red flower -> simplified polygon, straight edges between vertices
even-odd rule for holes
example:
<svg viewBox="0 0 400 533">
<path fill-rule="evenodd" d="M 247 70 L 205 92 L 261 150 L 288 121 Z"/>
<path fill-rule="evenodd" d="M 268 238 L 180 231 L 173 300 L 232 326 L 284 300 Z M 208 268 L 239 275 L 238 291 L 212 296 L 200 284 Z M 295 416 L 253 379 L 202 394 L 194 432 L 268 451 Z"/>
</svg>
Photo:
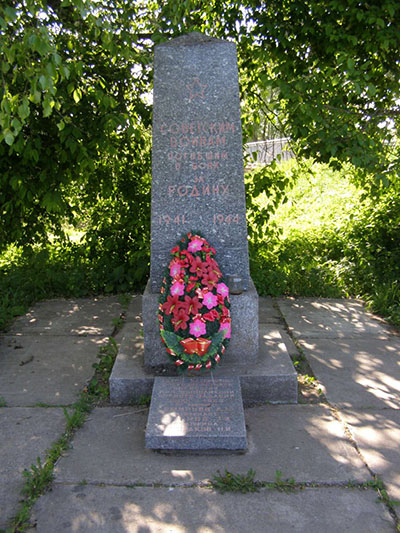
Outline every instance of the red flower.
<svg viewBox="0 0 400 533">
<path fill-rule="evenodd" d="M 171 321 L 174 326 L 174 330 L 175 332 L 181 329 L 183 330 L 187 328 L 187 321 L 189 320 L 189 316 L 184 308 L 181 307 L 175 312 L 173 317 Z"/>
<path fill-rule="evenodd" d="M 188 314 L 197 315 L 199 311 L 199 310 L 203 305 L 203 303 L 199 302 L 198 296 L 192 297 L 185 295 L 184 300 L 184 302 L 182 302 L 182 306 Z"/>
<path fill-rule="evenodd" d="M 212 290 L 216 286 L 218 282 L 218 278 L 213 272 L 209 272 L 209 273 L 204 276 L 203 275 L 202 284 L 204 285 L 210 290 Z"/>
<path fill-rule="evenodd" d="M 205 276 L 206 272 L 205 265 L 202 260 L 199 256 L 197 256 L 192 258 L 191 263 L 190 272 L 195 274 L 199 277 Z"/>
<path fill-rule="evenodd" d="M 167 296 L 167 300 L 162 306 L 162 308 L 168 316 L 169 315 L 173 312 L 180 306 L 182 302 L 179 301 L 179 295 L 175 294 L 176 295 L 169 295 Z"/>
<path fill-rule="evenodd" d="M 222 314 L 221 319 L 225 319 L 230 317 L 230 312 L 224 305 L 222 308 Z"/>
<path fill-rule="evenodd" d="M 220 304 L 224 305 L 224 296 L 219 294 L 217 296 L 218 300 L 218 304 Z"/>
<path fill-rule="evenodd" d="M 171 249 L 170 253 L 172 254 L 179 253 L 180 249 L 179 246 L 176 246 L 172 249 Z"/>
<path fill-rule="evenodd" d="M 188 281 L 186 292 L 190 292 L 197 286 L 198 278 L 197 276 L 190 276 L 189 279 L 189 283 Z"/>
<path fill-rule="evenodd" d="M 213 320 L 219 319 L 219 314 L 217 310 L 216 309 L 212 309 L 212 310 L 202 315 L 205 320 L 211 321 L 215 321 Z"/>
</svg>

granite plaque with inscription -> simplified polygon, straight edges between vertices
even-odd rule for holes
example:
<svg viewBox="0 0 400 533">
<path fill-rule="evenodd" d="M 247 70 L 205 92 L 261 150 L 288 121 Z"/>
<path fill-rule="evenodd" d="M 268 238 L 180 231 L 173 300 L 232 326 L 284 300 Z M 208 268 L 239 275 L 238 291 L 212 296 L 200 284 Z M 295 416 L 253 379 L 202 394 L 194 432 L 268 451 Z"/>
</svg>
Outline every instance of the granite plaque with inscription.
<svg viewBox="0 0 400 533">
<path fill-rule="evenodd" d="M 206 452 L 217 451 L 244 452 L 247 448 L 246 430 L 239 377 L 221 378 L 195 377 L 160 377 L 155 379 L 145 437 L 146 447 L 154 450 L 196 452 L 202 451 Z"/>
<path fill-rule="evenodd" d="M 217 251 L 217 260 L 225 276 L 234 275 L 242 278 L 245 289 L 249 286 L 249 267 L 244 183 L 243 174 L 242 141 L 236 49 L 234 43 L 213 38 L 195 32 L 156 46 L 154 64 L 154 98 L 153 123 L 151 245 L 151 292 L 158 292 L 170 250 L 184 233 L 194 230 L 200 231 Z"/>
</svg>

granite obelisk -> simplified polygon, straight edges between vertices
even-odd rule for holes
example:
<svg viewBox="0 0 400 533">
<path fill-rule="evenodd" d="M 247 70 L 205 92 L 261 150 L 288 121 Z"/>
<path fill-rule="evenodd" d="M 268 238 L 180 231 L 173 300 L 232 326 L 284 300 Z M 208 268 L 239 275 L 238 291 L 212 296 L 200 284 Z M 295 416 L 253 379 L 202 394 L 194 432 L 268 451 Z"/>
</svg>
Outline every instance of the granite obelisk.
<svg viewBox="0 0 400 533">
<path fill-rule="evenodd" d="M 169 364 L 159 337 L 157 318 L 157 302 L 162 279 L 170 251 L 182 235 L 190 231 L 199 231 L 216 250 L 218 262 L 224 275 L 239 279 L 243 290 L 242 294 L 232 297 L 232 339 L 226 354 L 226 361 L 249 363 L 258 356 L 258 297 L 249 273 L 245 195 L 243 171 L 243 154 L 236 47 L 234 43 L 213 38 L 195 32 L 164 43 L 155 47 L 152 173 L 151 233 L 151 266 L 150 279 L 143 298 L 145 365 L 149 369 Z"/>
</svg>

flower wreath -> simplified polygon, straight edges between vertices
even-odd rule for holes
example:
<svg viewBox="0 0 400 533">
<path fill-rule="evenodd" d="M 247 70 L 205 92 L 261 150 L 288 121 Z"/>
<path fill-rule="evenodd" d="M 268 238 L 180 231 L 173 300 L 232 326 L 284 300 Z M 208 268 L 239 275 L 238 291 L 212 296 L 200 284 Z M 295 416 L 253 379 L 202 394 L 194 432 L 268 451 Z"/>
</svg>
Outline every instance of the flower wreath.
<svg viewBox="0 0 400 533">
<path fill-rule="evenodd" d="M 161 289 L 158 318 L 159 318 L 161 339 L 166 346 L 167 352 L 179 371 L 209 369 L 219 363 L 231 336 L 231 324 L 229 290 L 223 279 L 222 274 L 214 257 L 216 252 L 203 237 L 198 234 L 187 233 L 171 251 L 172 258 L 166 270 Z"/>
</svg>

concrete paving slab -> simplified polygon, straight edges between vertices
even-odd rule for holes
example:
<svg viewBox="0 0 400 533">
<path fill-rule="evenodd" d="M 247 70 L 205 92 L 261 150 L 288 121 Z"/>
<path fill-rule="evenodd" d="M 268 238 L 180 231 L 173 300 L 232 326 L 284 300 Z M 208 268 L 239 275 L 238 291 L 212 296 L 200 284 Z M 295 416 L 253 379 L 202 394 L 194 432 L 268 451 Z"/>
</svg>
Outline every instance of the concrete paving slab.
<svg viewBox="0 0 400 533">
<path fill-rule="evenodd" d="M 265 490 L 251 494 L 220 494 L 205 488 L 140 488 L 84 486 L 56 486 L 51 493 L 46 494 L 35 504 L 34 513 L 37 533 L 53 533 L 57 524 L 57 531 L 80 533 L 86 532 L 107 533 L 154 533 L 158 532 L 185 533 L 242 533 L 247 530 L 256 533 L 278 533 L 314 531 L 328 533 L 347 531 L 354 533 L 382 533 L 395 531 L 390 516 L 382 504 L 376 502 L 376 493 L 371 490 L 365 491 L 336 488 L 309 489 L 289 494 Z"/>
<path fill-rule="evenodd" d="M 340 407 L 370 407 L 381 408 L 388 407 L 400 410 L 400 338 L 392 337 L 386 340 L 378 340 L 371 338 L 331 339 L 309 339 L 300 341 L 303 350 L 314 373 L 323 386 L 328 400 Z"/>
<path fill-rule="evenodd" d="M 24 484 L 23 475 L 24 468 L 30 468 L 31 464 L 36 462 L 37 456 L 44 460 L 45 451 L 61 435 L 65 428 L 65 417 L 62 409 L 56 408 L 7 408 L 0 408 L 0 528 L 5 528 L 8 520 L 9 522 L 17 512 L 19 507 L 18 503 L 21 498 L 20 492 Z"/>
<path fill-rule="evenodd" d="M 33 406 L 39 402 L 51 405 L 61 405 L 73 403 L 94 372 L 92 365 L 97 361 L 97 355 L 100 347 L 106 343 L 107 338 L 96 335 L 88 337 L 76 336 L 70 336 L 30 335 L 26 334 L 22 336 L 6 337 L 0 338 L 0 394 L 5 400 L 9 406 Z"/>
<path fill-rule="evenodd" d="M 370 480 L 370 474 L 347 439 L 342 426 L 332 415 L 327 407 L 322 405 L 309 405 L 274 406 L 269 405 L 245 410 L 245 414 L 249 451 L 243 455 L 221 456 L 184 456 L 165 455 L 145 449 L 144 433 L 149 410 L 131 407 L 96 408 L 82 429 L 76 434 L 73 445 L 67 456 L 62 458 L 56 468 L 56 481 L 62 483 L 78 483 L 84 480 L 95 483 L 128 484 L 139 483 L 190 484 L 209 480 L 218 470 L 245 473 L 253 467 L 259 480 L 274 481 L 277 470 L 281 470 L 284 477 L 294 477 L 297 481 L 346 482 L 350 479 L 361 481 Z"/>
<path fill-rule="evenodd" d="M 24 315 L 16 320 L 8 333 L 10 335 L 40 334 L 45 335 L 97 335 L 102 336 L 111 335 L 113 328 L 112 319 L 120 316 L 122 309 L 118 296 L 109 296 L 80 299 L 56 299 L 39 302 Z"/>
<path fill-rule="evenodd" d="M 299 351 L 292 339 L 285 329 L 283 325 L 278 325 L 274 326 L 269 323 L 263 324 L 259 326 L 265 332 L 264 339 L 279 342 L 283 341 L 286 347 L 288 352 L 291 357 L 297 356 L 299 355 Z"/>
<path fill-rule="evenodd" d="M 372 336 L 377 339 L 385 339 L 393 333 L 392 329 L 384 322 L 366 311 L 361 301 L 355 300 L 303 298 L 296 299 L 292 298 L 280 298 L 276 300 L 290 329 L 296 338 L 300 339 L 315 338 L 347 338 L 363 336 Z"/>
<path fill-rule="evenodd" d="M 282 324 L 283 322 L 280 312 L 274 307 L 274 302 L 272 298 L 268 297 L 259 297 L 259 323 L 269 323 Z"/>
<path fill-rule="evenodd" d="M 388 489 L 389 495 L 391 498 L 400 502 L 400 410 L 389 410 L 391 409 L 377 410 L 373 409 L 367 410 L 345 410 L 340 414 L 349 426 L 355 440 L 361 452 L 370 468 L 382 478 Z"/>
<path fill-rule="evenodd" d="M 126 315 L 126 322 L 142 322 L 142 294 L 134 294 L 130 296 L 130 302 L 128 308 L 125 313 Z"/>
</svg>

